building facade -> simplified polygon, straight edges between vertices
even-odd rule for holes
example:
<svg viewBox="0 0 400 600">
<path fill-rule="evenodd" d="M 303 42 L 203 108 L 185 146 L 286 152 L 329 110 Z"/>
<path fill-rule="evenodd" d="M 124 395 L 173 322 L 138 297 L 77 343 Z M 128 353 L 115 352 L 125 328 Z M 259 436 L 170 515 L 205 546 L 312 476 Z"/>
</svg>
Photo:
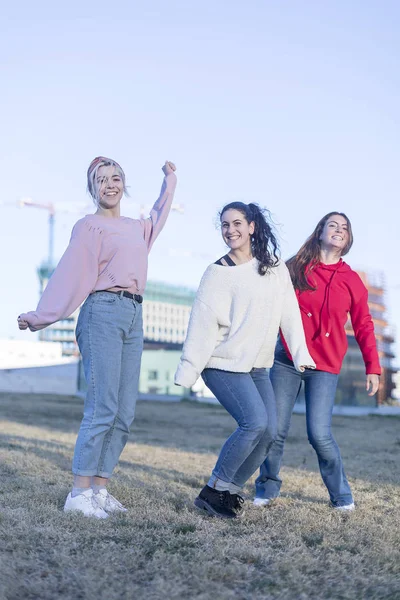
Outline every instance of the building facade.
<svg viewBox="0 0 400 600">
<path fill-rule="evenodd" d="M 143 321 L 145 348 L 149 349 L 157 345 L 165 348 L 174 349 L 180 349 L 185 339 L 191 308 L 196 293 L 190 288 L 153 281 L 149 281 L 146 286 L 145 297 L 143 304 Z"/>
<path fill-rule="evenodd" d="M 372 274 L 358 272 L 368 290 L 368 303 L 374 324 L 375 334 L 381 367 L 380 387 L 375 397 L 368 396 L 365 389 L 365 366 L 349 319 L 346 325 L 346 330 L 349 347 L 343 365 L 339 379 L 336 403 L 356 405 L 391 404 L 394 399 L 393 394 L 395 386 L 394 376 L 397 371 L 393 363 L 394 358 L 393 345 L 395 340 L 387 319 L 387 308 L 386 304 L 384 279 L 382 273 Z"/>
<path fill-rule="evenodd" d="M 191 308 L 196 292 L 190 288 L 153 281 L 149 281 L 146 286 L 145 297 L 143 304 L 144 350 L 142 358 L 139 391 L 144 394 L 176 395 L 183 396 L 189 395 L 191 391 L 174 385 L 174 375 L 180 358 L 182 346 L 185 339 Z"/>
</svg>

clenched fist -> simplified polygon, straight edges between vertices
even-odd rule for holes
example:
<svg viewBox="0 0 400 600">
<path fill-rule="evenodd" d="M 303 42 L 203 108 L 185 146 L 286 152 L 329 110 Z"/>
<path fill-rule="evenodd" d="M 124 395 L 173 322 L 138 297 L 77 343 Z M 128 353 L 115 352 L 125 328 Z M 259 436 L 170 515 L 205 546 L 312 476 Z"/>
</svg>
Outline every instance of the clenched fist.
<svg viewBox="0 0 400 600">
<path fill-rule="evenodd" d="M 162 168 L 163 171 L 165 175 L 167 175 L 174 172 L 176 169 L 176 167 L 174 163 L 170 161 L 166 161 Z"/>
<path fill-rule="evenodd" d="M 25 330 L 27 329 L 29 325 L 27 321 L 22 319 L 21 319 L 20 315 L 17 319 L 19 329 L 21 330 Z"/>
</svg>

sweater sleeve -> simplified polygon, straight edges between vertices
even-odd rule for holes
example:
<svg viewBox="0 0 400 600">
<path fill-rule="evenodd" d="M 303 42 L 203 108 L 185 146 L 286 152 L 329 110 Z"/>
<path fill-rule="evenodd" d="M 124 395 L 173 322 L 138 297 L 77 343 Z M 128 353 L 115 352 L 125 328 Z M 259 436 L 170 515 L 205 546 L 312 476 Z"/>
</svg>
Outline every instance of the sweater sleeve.
<svg viewBox="0 0 400 600">
<path fill-rule="evenodd" d="M 186 339 L 184 345 L 182 355 L 175 376 L 175 384 L 190 388 L 197 380 L 211 357 L 216 345 L 219 328 L 217 317 L 210 307 L 197 297 L 192 308 Z"/>
<path fill-rule="evenodd" d="M 70 316 L 81 304 L 93 289 L 98 278 L 98 248 L 100 229 L 88 226 L 83 219 L 76 223 L 72 231 L 70 242 L 58 265 L 52 275 L 43 293 L 36 310 L 21 314 L 20 318 L 27 321 L 31 331 L 38 331 L 59 320 Z"/>
<path fill-rule="evenodd" d="M 356 340 L 360 348 L 366 368 L 366 374 L 375 374 L 380 375 L 381 371 L 374 329 L 373 321 L 369 310 L 368 301 L 368 290 L 359 278 L 360 285 L 351 290 L 352 298 L 350 313 L 351 320 Z"/>
<path fill-rule="evenodd" d="M 175 376 L 175 384 L 190 388 L 197 380 L 210 359 L 217 344 L 219 329 L 219 321 L 217 316 L 217 312 L 213 309 L 213 299 L 215 298 L 216 278 L 215 272 L 209 267 L 205 272 L 200 283 L 192 308 L 186 337 L 183 348 L 182 355 Z"/>
<path fill-rule="evenodd" d="M 281 262 L 281 267 L 284 272 L 285 289 L 284 298 L 281 316 L 280 328 L 290 352 L 296 370 L 301 371 L 300 367 L 305 367 L 316 368 L 315 363 L 310 354 L 307 347 L 301 316 L 297 298 L 292 284 L 288 270 L 285 264 Z"/>
<path fill-rule="evenodd" d="M 150 218 L 140 220 L 143 228 L 144 237 L 149 252 L 155 240 L 163 228 L 169 214 L 176 186 L 177 180 L 175 173 L 170 173 L 164 178 L 159 198 L 155 203 L 150 213 Z"/>
</svg>

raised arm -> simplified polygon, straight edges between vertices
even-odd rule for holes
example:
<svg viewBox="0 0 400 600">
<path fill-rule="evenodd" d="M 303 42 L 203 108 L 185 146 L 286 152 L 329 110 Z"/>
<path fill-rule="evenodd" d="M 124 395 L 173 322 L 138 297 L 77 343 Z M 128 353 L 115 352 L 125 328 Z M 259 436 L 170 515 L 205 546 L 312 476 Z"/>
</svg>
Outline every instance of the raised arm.
<svg viewBox="0 0 400 600">
<path fill-rule="evenodd" d="M 19 329 L 24 329 L 28 328 L 32 331 L 37 331 L 61 319 L 68 317 L 78 308 L 95 286 L 98 276 L 99 231 L 95 228 L 88 226 L 83 219 L 74 226 L 69 244 L 66 250 L 48 283 L 39 302 L 36 311 L 21 314 L 18 318 Z"/>
<path fill-rule="evenodd" d="M 164 226 L 169 214 L 175 191 L 177 180 L 175 173 L 176 167 L 172 162 L 166 161 L 166 162 L 162 169 L 165 175 L 159 197 L 155 203 L 150 213 L 150 217 L 141 221 L 145 240 L 149 251 Z"/>
<path fill-rule="evenodd" d="M 298 301 L 292 284 L 288 270 L 285 264 L 281 263 L 280 268 L 284 269 L 285 291 L 284 300 L 282 310 L 280 328 L 287 344 L 295 367 L 299 371 L 304 371 L 304 367 L 312 368 L 316 367 L 315 363 L 309 353 L 306 342 Z"/>
</svg>

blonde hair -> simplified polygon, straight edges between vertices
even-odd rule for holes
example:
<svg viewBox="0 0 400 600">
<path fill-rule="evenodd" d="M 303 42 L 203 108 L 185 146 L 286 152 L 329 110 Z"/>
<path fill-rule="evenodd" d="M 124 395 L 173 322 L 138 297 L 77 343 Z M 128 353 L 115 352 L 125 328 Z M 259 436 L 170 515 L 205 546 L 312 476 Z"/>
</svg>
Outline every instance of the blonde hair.
<svg viewBox="0 0 400 600">
<path fill-rule="evenodd" d="M 123 183 L 124 194 L 129 197 L 129 194 L 127 190 L 125 174 L 123 170 L 119 164 L 115 161 L 105 157 L 101 156 L 95 158 L 90 164 L 87 173 L 87 190 L 91 196 L 94 202 L 97 207 L 99 206 L 99 200 L 97 180 L 97 173 L 99 168 L 105 166 L 110 166 L 114 167 L 121 178 Z"/>
</svg>

